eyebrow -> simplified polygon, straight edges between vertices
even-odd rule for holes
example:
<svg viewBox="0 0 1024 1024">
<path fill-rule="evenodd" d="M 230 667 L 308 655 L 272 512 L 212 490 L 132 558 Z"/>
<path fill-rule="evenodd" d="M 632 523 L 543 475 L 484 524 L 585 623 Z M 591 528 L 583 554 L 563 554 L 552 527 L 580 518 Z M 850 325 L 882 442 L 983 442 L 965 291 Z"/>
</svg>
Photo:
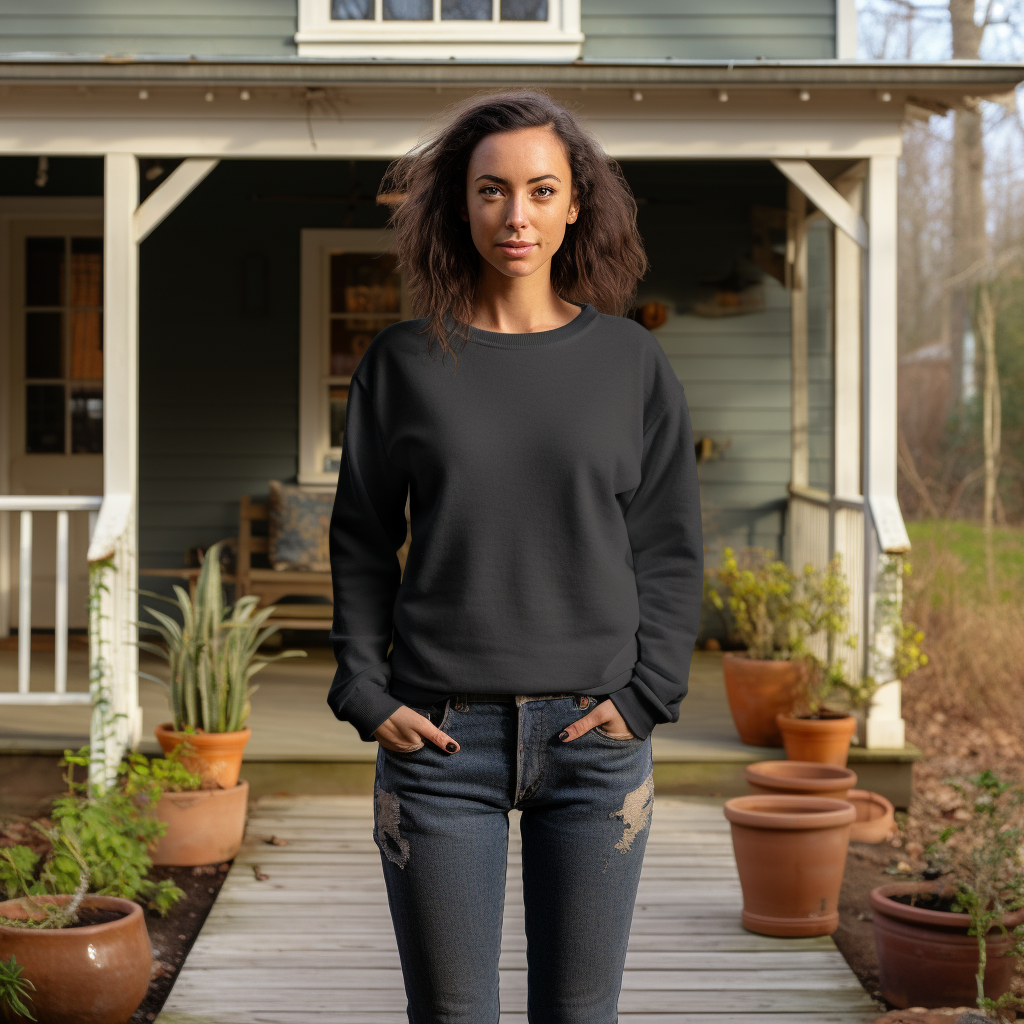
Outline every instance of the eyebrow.
<svg viewBox="0 0 1024 1024">
<path fill-rule="evenodd" d="M 506 186 L 510 184 L 508 180 L 493 174 L 482 174 L 474 181 L 489 180 Z M 539 182 L 546 179 L 553 179 L 561 184 L 561 179 L 556 175 L 550 173 L 529 179 L 527 184 L 531 184 Z"/>
</svg>

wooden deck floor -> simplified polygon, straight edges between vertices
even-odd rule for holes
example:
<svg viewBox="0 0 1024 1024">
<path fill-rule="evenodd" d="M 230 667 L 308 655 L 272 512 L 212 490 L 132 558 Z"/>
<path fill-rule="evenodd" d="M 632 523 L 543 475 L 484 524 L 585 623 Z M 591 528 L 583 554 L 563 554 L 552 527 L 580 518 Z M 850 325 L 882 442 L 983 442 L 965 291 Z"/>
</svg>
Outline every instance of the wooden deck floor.
<svg viewBox="0 0 1024 1024">
<path fill-rule="evenodd" d="M 260 800 L 250 819 L 248 837 L 157 1024 L 406 1024 L 405 998 L 377 849 L 372 842 L 372 801 L 362 797 L 276 797 Z M 869 1024 L 879 1013 L 829 938 L 781 940 L 755 936 L 740 927 L 740 890 L 720 800 L 661 797 L 657 802 L 631 934 L 620 1004 L 622 1024 Z M 502 1024 L 525 1024 L 526 965 L 517 821 L 513 822 L 501 964 Z M 287 846 L 268 845 L 271 835 L 289 841 Z M 253 866 L 270 878 L 257 882 Z"/>
</svg>

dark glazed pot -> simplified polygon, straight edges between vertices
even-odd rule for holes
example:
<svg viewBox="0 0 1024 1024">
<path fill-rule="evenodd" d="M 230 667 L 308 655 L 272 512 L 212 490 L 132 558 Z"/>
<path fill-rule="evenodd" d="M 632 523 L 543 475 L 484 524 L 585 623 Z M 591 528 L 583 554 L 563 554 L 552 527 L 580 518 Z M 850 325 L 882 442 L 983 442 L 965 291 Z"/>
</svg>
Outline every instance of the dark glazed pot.
<svg viewBox="0 0 1024 1024">
<path fill-rule="evenodd" d="M 141 906 L 131 901 L 106 896 L 85 896 L 83 907 L 121 912 L 125 916 L 108 923 L 68 929 L 31 929 L 0 926 L 0 959 L 8 960 L 13 956 L 34 988 L 28 1008 L 39 1024 L 126 1024 L 147 993 L 152 967 L 152 952 Z M 0 902 L 0 918 L 26 919 L 26 912 L 19 901 Z M 40 897 L 48 902 L 65 904 L 71 896 Z M 24 1017 L 7 1014 L 11 1021 L 25 1021 Z"/>
<path fill-rule="evenodd" d="M 776 715 L 789 713 L 802 690 L 806 673 L 803 665 L 797 662 L 757 660 L 734 654 L 725 654 L 722 660 L 723 676 L 727 698 L 735 726 L 742 742 L 751 746 L 782 747 L 782 736 L 776 720 Z"/>
<path fill-rule="evenodd" d="M 884 998 L 899 1009 L 920 1006 L 928 1008 L 973 1005 L 976 999 L 977 939 L 967 934 L 969 919 L 967 914 L 936 911 L 897 903 L 889 897 L 937 891 L 937 884 L 905 882 L 881 886 L 871 891 L 870 900 L 879 966 L 880 989 Z M 1010 989 L 1014 971 L 1014 959 L 1003 955 L 1013 945 L 1013 934 L 988 936 L 985 994 L 994 1000 Z M 1024 921 L 1024 910 L 1003 917 L 1003 922 L 1010 931 Z"/>
</svg>

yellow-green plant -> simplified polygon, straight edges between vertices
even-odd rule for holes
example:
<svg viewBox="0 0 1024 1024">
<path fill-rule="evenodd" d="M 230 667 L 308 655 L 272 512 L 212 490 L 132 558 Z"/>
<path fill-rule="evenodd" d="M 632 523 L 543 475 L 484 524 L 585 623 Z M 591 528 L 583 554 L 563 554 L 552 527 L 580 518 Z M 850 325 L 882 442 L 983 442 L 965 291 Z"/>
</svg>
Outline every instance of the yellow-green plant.
<svg viewBox="0 0 1024 1024">
<path fill-rule="evenodd" d="M 731 548 L 725 548 L 716 580 L 728 590 L 726 601 L 715 587 L 709 587 L 708 596 L 717 609 L 723 610 L 727 604 L 732 616 L 735 629 L 750 658 L 762 660 L 791 660 L 805 655 L 804 638 L 806 630 L 797 601 L 798 578 L 785 563 L 774 559 L 774 552 L 762 549 L 750 549 L 742 566 Z"/>
<path fill-rule="evenodd" d="M 33 1021 L 37 1020 L 31 1013 L 25 1003 L 33 1001 L 30 992 L 36 989 L 30 980 L 22 976 L 23 970 L 12 955 L 8 960 L 0 959 L 0 1018 L 6 1011 Z"/>
<path fill-rule="evenodd" d="M 232 732 L 243 729 L 251 711 L 250 699 L 256 688 L 248 684 L 251 678 L 267 664 L 284 658 L 305 657 L 305 651 L 289 650 L 271 656 L 258 654 L 260 646 L 279 629 L 264 625 L 275 610 L 274 606 L 257 610 L 259 597 L 251 595 L 241 597 L 230 607 L 224 604 L 219 558 L 221 546 L 218 542 L 207 550 L 192 598 L 181 586 L 174 586 L 176 602 L 153 593 L 148 595 L 175 605 L 183 621 L 147 605 L 146 609 L 156 622 L 139 625 L 160 635 L 166 647 L 140 640 L 139 647 L 168 661 L 168 681 L 142 672 L 138 674 L 167 688 L 175 730 L 201 730 L 214 733 Z"/>
</svg>

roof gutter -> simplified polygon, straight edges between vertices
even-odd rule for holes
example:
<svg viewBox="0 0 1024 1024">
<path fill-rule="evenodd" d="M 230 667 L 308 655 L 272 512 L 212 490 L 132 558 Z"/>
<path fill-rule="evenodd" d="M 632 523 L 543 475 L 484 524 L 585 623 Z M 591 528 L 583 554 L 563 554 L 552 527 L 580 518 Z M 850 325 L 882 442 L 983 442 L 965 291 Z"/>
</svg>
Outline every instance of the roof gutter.
<svg viewBox="0 0 1024 1024">
<path fill-rule="evenodd" d="M 439 61 L 345 60 L 289 57 L 276 59 L 259 57 L 113 56 L 46 54 L 0 54 L 0 84 L 128 85 L 170 83 L 198 85 L 270 85 L 308 87 L 423 84 L 459 86 L 501 85 L 584 86 L 744 87 L 779 88 L 813 84 L 817 88 L 870 88 L 955 89 L 969 95 L 995 95 L 1008 92 L 1024 80 L 1024 64 L 972 61 L 909 63 L 841 61 L 772 61 L 580 60 L 569 63 L 494 61 Z"/>
</svg>

